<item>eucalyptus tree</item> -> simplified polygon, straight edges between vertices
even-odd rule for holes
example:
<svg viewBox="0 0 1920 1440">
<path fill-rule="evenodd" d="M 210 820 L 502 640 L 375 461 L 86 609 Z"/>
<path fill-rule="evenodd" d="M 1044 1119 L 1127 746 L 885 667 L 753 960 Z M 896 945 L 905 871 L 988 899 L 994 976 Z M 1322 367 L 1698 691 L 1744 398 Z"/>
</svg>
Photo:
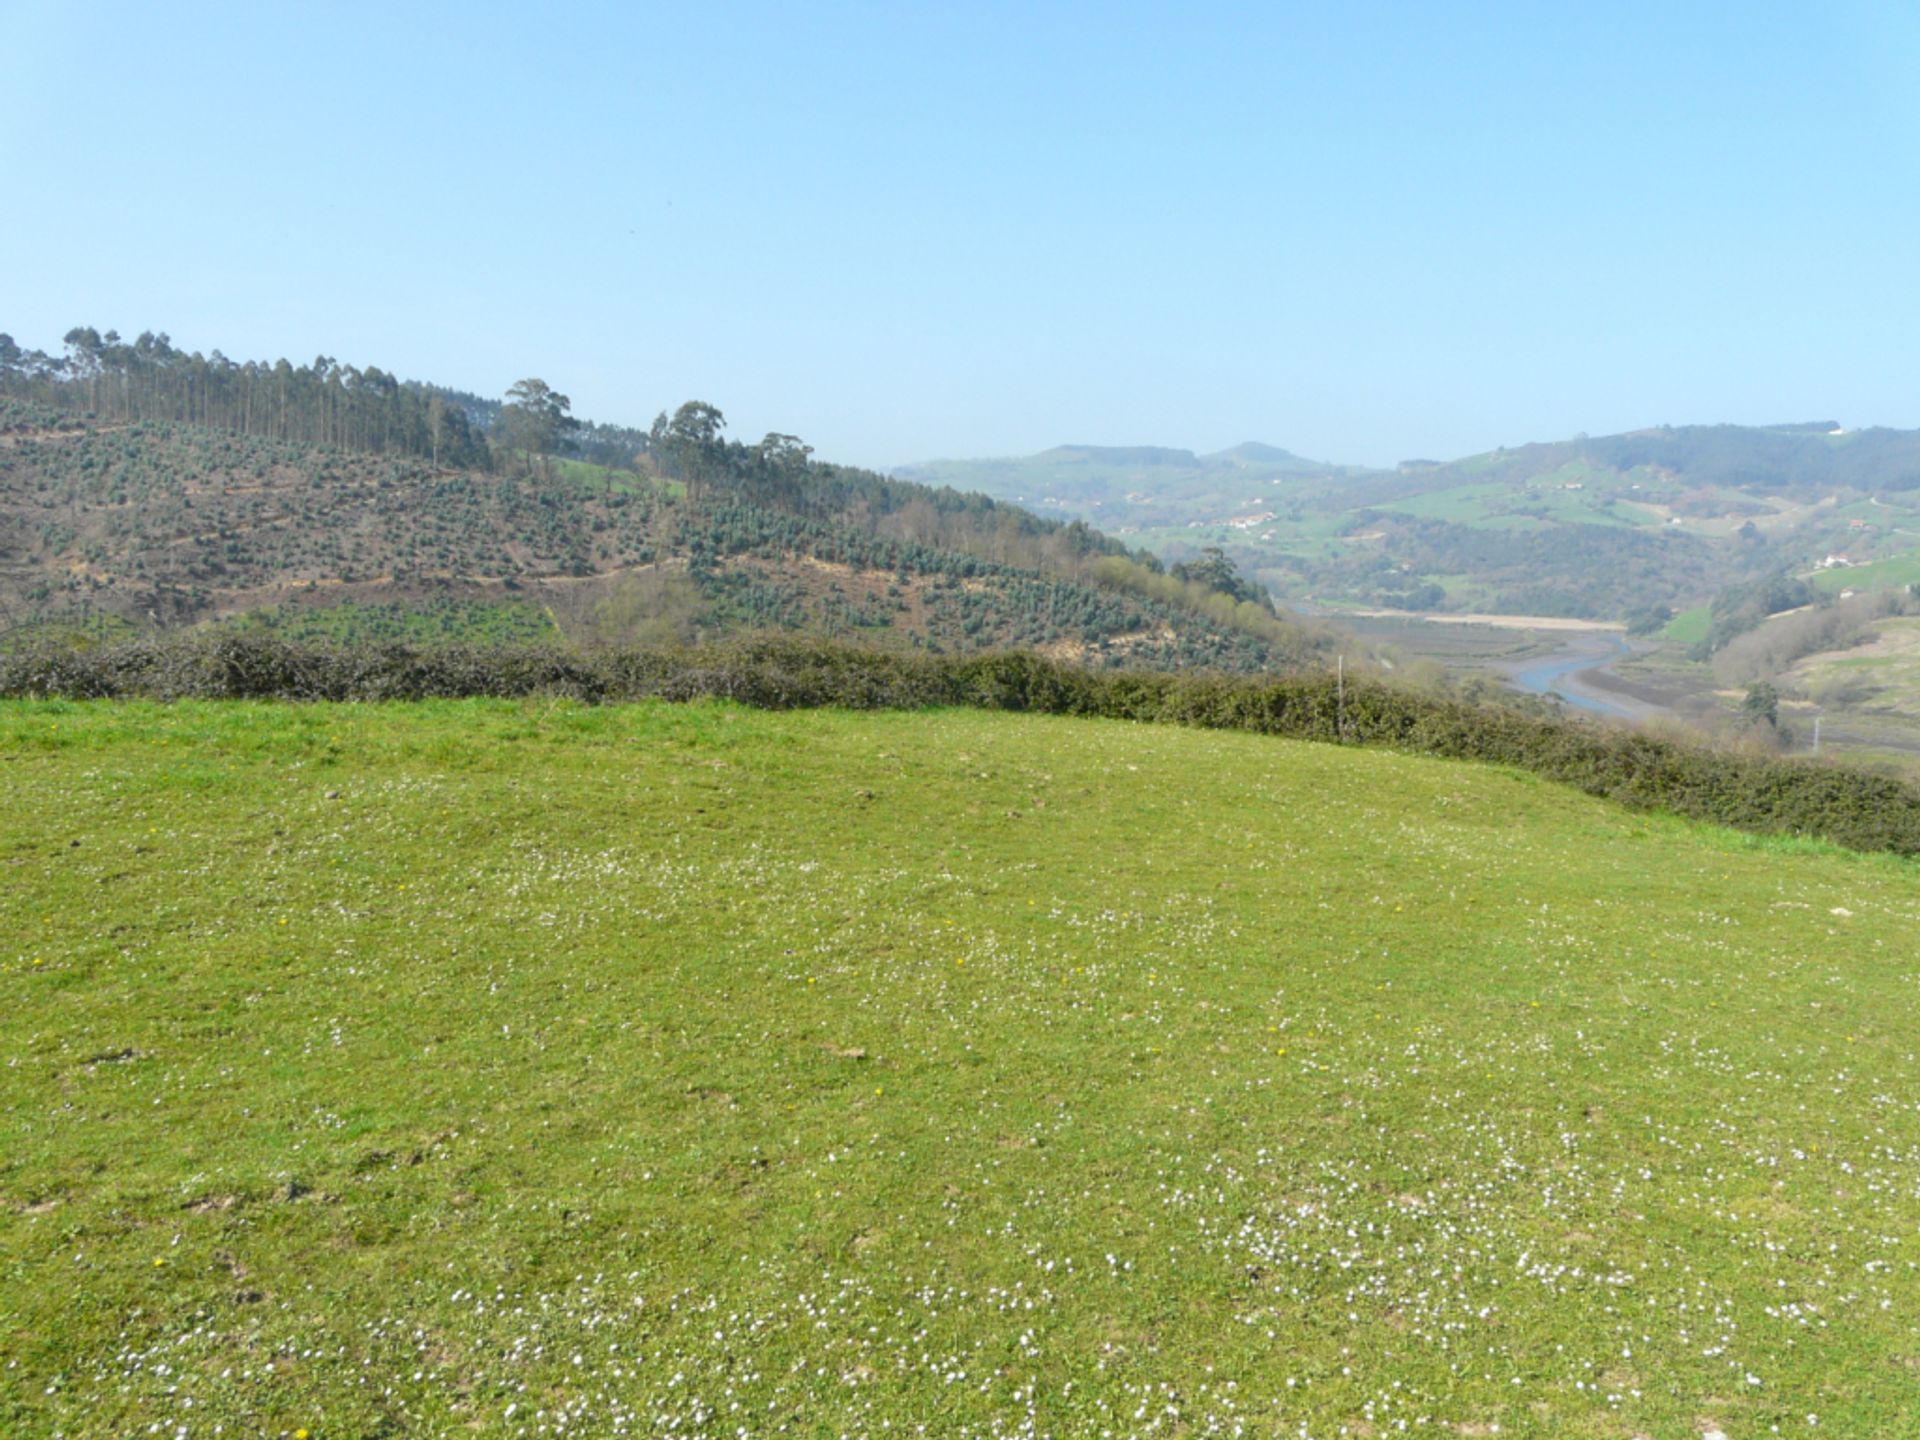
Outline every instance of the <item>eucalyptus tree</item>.
<svg viewBox="0 0 1920 1440">
<path fill-rule="evenodd" d="M 517 381 L 507 392 L 499 423 L 502 444 L 529 457 L 538 457 L 542 472 L 551 476 L 551 456 L 566 450 L 569 434 L 580 423 L 571 417 L 571 400 L 536 376 Z"/>
<path fill-rule="evenodd" d="M 751 451 L 758 499 L 782 508 L 793 508 L 800 501 L 813 450 L 796 436 L 776 432 L 767 434 Z"/>
<path fill-rule="evenodd" d="M 25 350 L 10 339 L 0 349 L 0 392 L 88 412 L 114 422 L 178 421 L 280 440 L 433 457 L 436 462 L 489 469 L 491 455 L 459 400 L 443 397 L 435 414 L 429 387 L 406 383 L 374 366 L 357 369 L 324 355 L 298 367 L 286 360 L 236 362 L 217 349 L 205 354 L 177 349 L 166 332 L 145 332 L 128 342 L 116 331 L 79 325 L 65 333 L 63 356 Z"/>
<path fill-rule="evenodd" d="M 689 401 L 681 405 L 670 418 L 663 413 L 655 419 L 650 438 L 650 449 L 665 460 L 669 471 L 685 482 L 690 499 L 700 499 L 714 492 L 727 469 L 726 447 L 721 435 L 727 421 L 718 408 L 704 401 Z"/>
</svg>

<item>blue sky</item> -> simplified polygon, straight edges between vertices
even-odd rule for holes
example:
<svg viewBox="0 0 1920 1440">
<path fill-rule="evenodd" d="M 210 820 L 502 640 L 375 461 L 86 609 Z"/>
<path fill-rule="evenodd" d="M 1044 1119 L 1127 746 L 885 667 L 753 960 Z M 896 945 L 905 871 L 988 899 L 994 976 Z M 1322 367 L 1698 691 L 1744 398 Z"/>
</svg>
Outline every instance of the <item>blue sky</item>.
<svg viewBox="0 0 1920 1440">
<path fill-rule="evenodd" d="M 832 458 L 880 466 L 939 456 L 1025 453 L 1060 441 L 1217 447 L 1256 438 L 1324 458 L 1382 463 L 1666 422 L 1807 420 L 1920 426 L 1920 3 L 1838 0 L 1825 4 L 1116 4 L 527 6 L 169 5 L 0 0 L 1 329 L 46 348 L 74 323 L 169 331 L 178 344 L 245 357 L 328 355 L 491 393 L 534 373 L 572 395 L 578 414 L 639 422 L 692 396 L 719 404 L 740 436 L 791 430 Z"/>
</svg>

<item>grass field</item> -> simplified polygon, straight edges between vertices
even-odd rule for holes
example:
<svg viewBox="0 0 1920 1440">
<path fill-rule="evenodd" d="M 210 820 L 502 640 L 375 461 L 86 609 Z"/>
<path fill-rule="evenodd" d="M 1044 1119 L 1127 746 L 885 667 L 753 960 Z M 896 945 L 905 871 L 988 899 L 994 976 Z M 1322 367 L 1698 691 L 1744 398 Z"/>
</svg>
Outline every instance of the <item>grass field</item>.
<svg viewBox="0 0 1920 1440">
<path fill-rule="evenodd" d="M 504 645 L 535 644 L 560 639 L 560 631 L 549 610 L 532 600 L 495 602 L 440 600 L 414 604 L 342 602 L 328 605 L 285 604 L 272 609 L 255 611 L 215 624 L 243 631 L 263 631 L 296 643 L 347 646 L 387 643 Z"/>
<path fill-rule="evenodd" d="M 0 704 L 0 987 L 0 1432 L 9 1435 L 1161 1435 L 1894 1436 L 1920 1432 L 1920 1109 L 1915 1106 L 1916 866 L 1647 818 L 1488 768 L 1218 733 L 988 714 L 769 714 L 727 708 L 468 702 L 402 707 Z"/>
<path fill-rule="evenodd" d="M 550 460 L 556 475 L 590 494 L 633 494 L 657 492 L 677 497 L 684 496 L 685 488 L 683 483 L 642 475 L 632 470 L 613 468 L 575 459 L 555 458 Z"/>
<path fill-rule="evenodd" d="M 1891 750 L 1894 762 L 1913 773 L 1920 770 L 1920 661 L 1920 617 L 1891 616 L 1871 622 L 1860 644 L 1807 656 L 1794 665 L 1786 677 L 1794 691 L 1805 694 L 1826 718 L 1830 732 L 1853 740 L 1863 751 L 1878 746 Z"/>
<path fill-rule="evenodd" d="M 1685 645 L 1696 645 L 1706 640 L 1711 629 L 1712 619 L 1712 606 L 1700 606 L 1676 614 L 1660 632 L 1663 638 Z"/>
<path fill-rule="evenodd" d="M 1863 564 L 1835 569 L 1817 571 L 1808 576 L 1808 582 L 1816 589 L 1828 594 L 1837 594 L 1844 590 L 1867 591 L 1903 587 L 1920 582 L 1920 551 L 1907 551 Z"/>
</svg>

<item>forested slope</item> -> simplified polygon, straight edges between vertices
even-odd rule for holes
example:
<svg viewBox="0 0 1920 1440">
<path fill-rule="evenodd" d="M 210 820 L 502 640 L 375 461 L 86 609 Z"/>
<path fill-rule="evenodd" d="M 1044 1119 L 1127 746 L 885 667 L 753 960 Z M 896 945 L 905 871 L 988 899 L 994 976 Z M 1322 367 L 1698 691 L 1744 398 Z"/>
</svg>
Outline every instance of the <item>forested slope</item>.
<svg viewBox="0 0 1920 1440">
<path fill-rule="evenodd" d="M 428 457 L 284 440 L 171 421 L 85 418 L 43 403 L 0 400 L 0 625 L 15 629 L 94 613 L 144 628 L 343 604 L 411 607 L 438 603 L 531 607 L 571 638 L 612 643 L 635 639 L 691 639 L 739 628 L 801 629 L 946 652 L 1019 644 L 1087 662 L 1279 669 L 1311 657 L 1320 642 L 1261 607 L 1156 573 L 1156 566 L 1086 527 L 1041 521 L 1009 507 L 811 461 L 797 443 L 746 447 L 720 439 L 717 412 L 685 406 L 661 453 L 632 469 L 593 467 L 547 455 L 506 452 L 489 471 L 436 464 Z"/>
</svg>

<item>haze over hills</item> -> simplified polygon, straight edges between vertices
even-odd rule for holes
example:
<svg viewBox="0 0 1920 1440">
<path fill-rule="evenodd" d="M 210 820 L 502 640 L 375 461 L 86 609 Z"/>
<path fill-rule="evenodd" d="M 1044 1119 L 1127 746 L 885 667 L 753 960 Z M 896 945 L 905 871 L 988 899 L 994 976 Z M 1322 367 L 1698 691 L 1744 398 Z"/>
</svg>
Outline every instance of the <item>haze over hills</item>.
<svg viewBox="0 0 1920 1440">
<path fill-rule="evenodd" d="M 1065 446 L 1020 459 L 928 462 L 895 473 L 1017 500 L 1043 513 L 1085 518 L 1171 558 L 1217 544 L 1282 596 L 1331 604 L 1456 611 L 1487 610 L 1621 620 L 1652 605 L 1687 610 L 1729 586 L 1772 571 L 1805 571 L 1842 552 L 1851 560 L 1882 560 L 1920 546 L 1920 431 L 1846 429 L 1821 421 L 1765 427 L 1684 426 L 1517 446 L 1443 462 L 1416 459 L 1389 471 L 1309 460 L 1257 442 L 1207 456 L 1173 448 Z"/>
<path fill-rule="evenodd" d="M 1201 456 L 1186 448 L 1065 444 L 1022 459 L 943 460 L 898 467 L 894 475 L 920 483 L 978 491 L 1046 513 L 1068 515 L 1111 528 L 1149 529 L 1183 525 L 1198 515 L 1216 515 L 1267 498 L 1260 487 L 1362 474 L 1363 470 L 1303 458 L 1281 448 L 1249 441 L 1229 449 Z"/>
</svg>

